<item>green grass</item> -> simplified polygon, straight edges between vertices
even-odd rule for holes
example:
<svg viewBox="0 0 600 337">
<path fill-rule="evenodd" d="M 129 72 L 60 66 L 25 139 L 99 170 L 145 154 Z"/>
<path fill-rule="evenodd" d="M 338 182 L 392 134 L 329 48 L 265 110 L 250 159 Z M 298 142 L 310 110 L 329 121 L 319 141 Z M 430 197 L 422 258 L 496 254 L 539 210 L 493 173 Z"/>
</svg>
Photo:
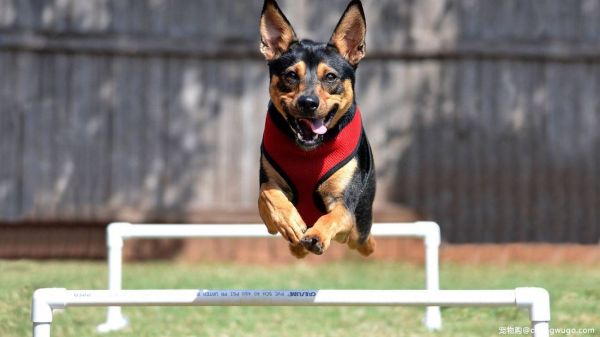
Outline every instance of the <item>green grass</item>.
<svg viewBox="0 0 600 337">
<path fill-rule="evenodd" d="M 316 308 L 283 307 L 275 308 L 259 307 L 137 307 L 123 309 L 131 324 L 125 330 L 104 335 L 110 337 L 187 337 L 198 336 L 227 337 L 232 336 L 255 337 L 326 337 L 366 336 L 370 337 L 417 336 L 500 336 L 499 327 L 528 327 L 527 312 L 513 308 L 444 308 L 442 312 L 444 323 L 443 332 L 429 333 L 422 326 L 423 307 L 392 307 L 374 308 L 352 307 Z M 332 263 L 312 266 L 302 263 L 280 266 L 221 264 L 127 263 L 124 269 L 124 286 L 129 289 L 194 288 L 236 288 L 275 289 L 289 288 L 308 289 L 312 288 L 347 289 L 421 289 L 424 277 L 423 267 L 408 264 L 385 262 L 354 262 Z M 550 290 L 552 301 L 552 328 L 594 328 L 596 333 L 571 336 L 600 336 L 600 269 L 573 265 L 554 266 L 514 265 L 502 267 L 443 264 L 441 272 L 441 283 L 443 289 L 498 289 L 522 286 L 541 286 Z M 31 336 L 29 317 L 31 294 L 34 289 L 44 287 L 64 287 L 74 289 L 102 289 L 106 287 L 106 268 L 103 262 L 62 262 L 0 261 L 0 337 Z M 55 315 L 53 337 L 72 337 L 99 336 L 94 330 L 96 325 L 104 321 L 105 308 L 72 308 Z"/>
</svg>

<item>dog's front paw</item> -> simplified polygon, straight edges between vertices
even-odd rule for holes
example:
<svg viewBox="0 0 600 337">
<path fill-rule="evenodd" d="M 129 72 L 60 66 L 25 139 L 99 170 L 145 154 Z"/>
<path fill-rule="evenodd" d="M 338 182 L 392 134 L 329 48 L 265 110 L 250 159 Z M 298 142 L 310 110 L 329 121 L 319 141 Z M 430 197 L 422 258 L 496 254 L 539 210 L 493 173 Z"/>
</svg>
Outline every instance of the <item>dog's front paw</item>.
<svg viewBox="0 0 600 337">
<path fill-rule="evenodd" d="M 364 239 L 364 242 L 358 242 L 360 241 L 356 238 L 351 238 L 348 243 L 348 246 L 352 249 L 356 249 L 360 254 L 364 256 L 368 256 L 370 255 L 375 251 L 376 247 L 376 242 L 370 234 L 365 241 Z"/>
<path fill-rule="evenodd" d="M 279 209 L 274 211 L 266 212 L 263 218 L 269 232 L 272 234 L 280 233 L 287 241 L 293 244 L 298 244 L 307 228 L 307 227 L 303 220 L 295 208 L 291 207 L 290 209 Z"/>
<path fill-rule="evenodd" d="M 322 255 L 329 245 L 330 240 L 325 240 L 320 232 L 314 229 L 314 228 L 309 229 L 304 236 L 300 241 L 300 242 L 305 249 L 317 255 Z"/>
<path fill-rule="evenodd" d="M 299 259 L 301 259 L 307 256 L 309 252 L 308 252 L 302 244 L 294 244 L 290 243 L 289 246 L 290 251 L 292 255 Z"/>
</svg>

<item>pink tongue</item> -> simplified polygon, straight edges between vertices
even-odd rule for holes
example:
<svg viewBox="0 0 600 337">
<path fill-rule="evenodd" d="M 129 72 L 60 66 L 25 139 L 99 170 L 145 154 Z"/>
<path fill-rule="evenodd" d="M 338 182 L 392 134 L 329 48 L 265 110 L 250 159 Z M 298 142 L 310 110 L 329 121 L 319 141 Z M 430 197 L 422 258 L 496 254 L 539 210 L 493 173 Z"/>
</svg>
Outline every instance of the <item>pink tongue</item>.
<svg viewBox="0 0 600 337">
<path fill-rule="evenodd" d="M 313 132 L 317 134 L 322 135 L 326 133 L 327 132 L 327 128 L 324 124 L 322 119 L 319 119 L 315 120 L 310 120 L 310 123 L 309 123 Z"/>
</svg>

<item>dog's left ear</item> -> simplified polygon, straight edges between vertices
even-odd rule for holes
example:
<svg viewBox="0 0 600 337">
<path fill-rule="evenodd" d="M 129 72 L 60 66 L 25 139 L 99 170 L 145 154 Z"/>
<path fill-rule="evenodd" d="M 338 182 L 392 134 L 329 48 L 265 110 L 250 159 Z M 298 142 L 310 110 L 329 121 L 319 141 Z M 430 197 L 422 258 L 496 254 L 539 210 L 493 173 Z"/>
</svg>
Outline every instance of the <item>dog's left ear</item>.
<svg viewBox="0 0 600 337">
<path fill-rule="evenodd" d="M 337 48 L 340 54 L 351 64 L 356 66 L 365 55 L 366 51 L 365 36 L 366 38 L 366 21 L 362 5 L 360 0 L 353 0 L 349 4 L 337 25 L 330 39 L 329 43 Z"/>
</svg>

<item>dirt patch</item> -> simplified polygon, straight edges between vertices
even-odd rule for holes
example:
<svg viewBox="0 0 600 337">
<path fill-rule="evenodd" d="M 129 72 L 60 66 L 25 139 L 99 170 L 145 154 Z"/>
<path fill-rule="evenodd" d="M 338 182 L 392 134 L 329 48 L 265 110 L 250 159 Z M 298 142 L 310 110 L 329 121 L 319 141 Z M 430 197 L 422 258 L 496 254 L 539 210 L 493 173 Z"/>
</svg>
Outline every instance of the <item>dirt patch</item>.
<svg viewBox="0 0 600 337">
<path fill-rule="evenodd" d="M 190 263 L 209 261 L 266 264 L 277 264 L 292 263 L 298 261 L 288 252 L 287 243 L 280 238 L 270 239 L 214 239 L 166 240 L 153 241 L 143 240 L 126 243 L 125 255 L 128 260 L 141 260 L 161 258 L 171 258 Z M 441 263 L 493 264 L 502 265 L 513 263 L 530 263 L 554 265 L 563 264 L 600 265 L 600 245 L 559 244 L 516 244 L 463 244 L 459 245 L 443 244 L 440 251 Z M 378 245 L 375 253 L 367 258 L 361 256 L 356 251 L 350 250 L 344 245 L 333 243 L 330 249 L 322 256 L 309 255 L 303 262 L 313 264 L 342 260 L 355 260 L 360 261 L 373 260 L 403 261 L 420 264 L 424 262 L 424 248 L 421 240 L 413 239 L 381 238 L 377 240 Z"/>
</svg>

